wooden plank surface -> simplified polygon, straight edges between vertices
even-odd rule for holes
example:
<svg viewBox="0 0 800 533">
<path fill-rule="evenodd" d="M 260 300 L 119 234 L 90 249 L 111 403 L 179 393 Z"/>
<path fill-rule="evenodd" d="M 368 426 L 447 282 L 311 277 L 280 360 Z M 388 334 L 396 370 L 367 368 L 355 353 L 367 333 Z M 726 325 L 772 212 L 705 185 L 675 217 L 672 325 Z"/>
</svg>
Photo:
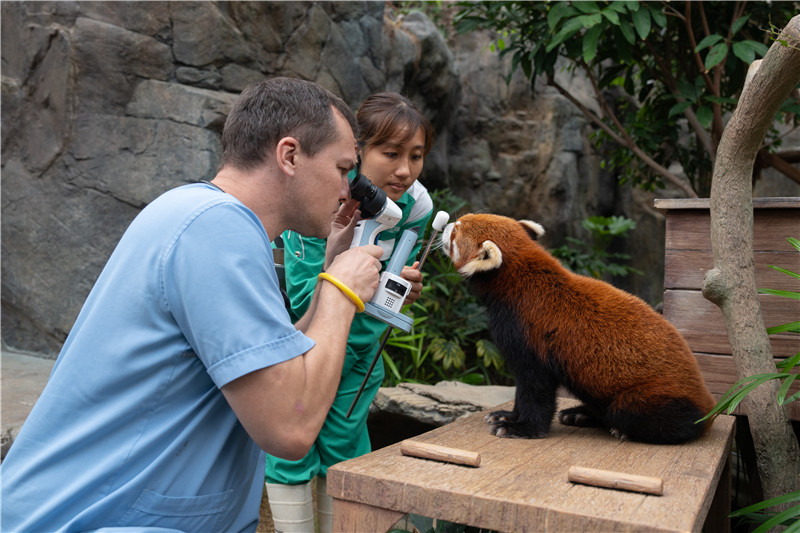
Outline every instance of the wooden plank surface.
<svg viewBox="0 0 800 533">
<path fill-rule="evenodd" d="M 679 210 L 696 209 L 709 210 L 709 198 L 677 198 L 675 199 L 655 199 L 654 204 L 655 208 L 661 210 Z M 758 197 L 752 199 L 754 211 L 761 209 L 788 208 L 800 208 L 800 198 L 796 197 Z"/>
<path fill-rule="evenodd" d="M 676 446 L 657 446 L 618 440 L 599 428 L 573 428 L 554 422 L 549 436 L 544 439 L 501 439 L 491 435 L 481 412 L 414 438 L 425 442 L 479 452 L 482 464 L 475 468 L 404 456 L 400 453 L 399 443 L 332 467 L 328 472 L 328 492 L 333 497 L 393 511 L 414 513 L 501 531 L 578 530 L 587 531 L 699 531 L 729 451 L 733 417 L 721 417 L 714 423 L 710 434 L 692 443 Z M 655 496 L 574 484 L 567 481 L 568 468 L 574 465 L 661 477 L 664 482 L 664 496 Z M 576 400 L 559 398 L 560 407 L 573 405 Z"/>
<path fill-rule="evenodd" d="M 667 290 L 664 295 L 664 315 L 678 330 L 695 353 L 713 353 L 730 354 L 731 350 L 722 313 L 716 305 L 705 299 L 699 291 L 679 290 Z M 800 300 L 785 298 L 769 295 L 760 295 L 759 297 L 766 328 L 797 320 L 800 315 Z M 790 357 L 800 352 L 800 335 L 789 333 L 769 335 L 774 357 L 781 358 Z"/>
<path fill-rule="evenodd" d="M 701 290 L 704 277 L 707 271 L 714 267 L 712 251 L 682 250 L 676 250 L 666 249 L 665 254 L 665 272 L 664 285 L 665 289 L 690 289 Z M 800 291 L 800 279 L 788 275 L 772 269 L 767 265 L 773 265 L 800 273 L 800 253 L 794 252 L 755 252 L 754 257 L 756 284 L 757 288 L 767 288 L 783 290 Z"/>
<path fill-rule="evenodd" d="M 753 250 L 766 252 L 777 251 L 796 252 L 786 239 L 788 237 L 800 238 L 800 209 L 785 209 L 781 210 L 754 211 Z M 666 220 L 666 227 L 665 250 L 687 250 L 708 251 L 712 250 L 710 238 L 710 221 L 708 212 L 700 211 L 677 211 L 668 213 Z"/>
</svg>

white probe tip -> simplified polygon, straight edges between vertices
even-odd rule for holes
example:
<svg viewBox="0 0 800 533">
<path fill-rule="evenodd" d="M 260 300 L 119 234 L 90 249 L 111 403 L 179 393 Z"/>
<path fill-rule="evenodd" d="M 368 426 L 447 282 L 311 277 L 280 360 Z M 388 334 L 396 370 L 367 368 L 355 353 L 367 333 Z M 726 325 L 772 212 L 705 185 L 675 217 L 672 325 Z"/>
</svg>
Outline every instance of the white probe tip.
<svg viewBox="0 0 800 533">
<path fill-rule="evenodd" d="M 449 221 L 449 214 L 444 211 L 439 211 L 436 215 L 432 224 L 432 228 L 437 231 L 441 231 Z"/>
</svg>

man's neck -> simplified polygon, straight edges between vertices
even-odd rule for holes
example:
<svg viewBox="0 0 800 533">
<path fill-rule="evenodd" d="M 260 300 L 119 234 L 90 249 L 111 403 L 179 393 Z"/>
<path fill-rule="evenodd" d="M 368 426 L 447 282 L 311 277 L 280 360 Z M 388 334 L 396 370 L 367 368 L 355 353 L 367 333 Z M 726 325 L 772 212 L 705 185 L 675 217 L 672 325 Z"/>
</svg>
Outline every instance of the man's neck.
<svg viewBox="0 0 800 533">
<path fill-rule="evenodd" d="M 224 166 L 210 183 L 235 197 L 256 214 L 264 227 L 270 239 L 275 238 L 285 230 L 282 213 L 281 195 L 277 193 L 279 189 L 266 170 L 246 171 Z"/>
</svg>

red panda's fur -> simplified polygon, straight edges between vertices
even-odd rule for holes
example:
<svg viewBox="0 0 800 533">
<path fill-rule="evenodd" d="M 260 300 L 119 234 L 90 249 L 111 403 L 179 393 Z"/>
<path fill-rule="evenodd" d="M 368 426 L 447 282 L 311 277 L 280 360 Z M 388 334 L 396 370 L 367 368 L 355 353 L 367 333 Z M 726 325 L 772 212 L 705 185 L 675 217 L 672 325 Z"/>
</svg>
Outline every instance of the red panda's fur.
<svg viewBox="0 0 800 533">
<path fill-rule="evenodd" d="M 678 443 L 701 435 L 711 422 L 696 424 L 716 403 L 706 387 L 693 354 L 677 330 L 642 300 L 599 280 L 570 272 L 533 239 L 544 231 L 536 224 L 488 214 L 475 214 L 462 217 L 443 232 L 444 250 L 486 305 L 492 333 L 518 383 L 514 411 L 497 412 L 487 417 L 496 436 L 542 437 L 547 433 L 555 408 L 555 396 L 558 385 L 563 385 L 584 402 L 580 408 L 562 411 L 560 422 L 575 425 L 606 425 L 618 436 L 654 443 Z"/>
</svg>

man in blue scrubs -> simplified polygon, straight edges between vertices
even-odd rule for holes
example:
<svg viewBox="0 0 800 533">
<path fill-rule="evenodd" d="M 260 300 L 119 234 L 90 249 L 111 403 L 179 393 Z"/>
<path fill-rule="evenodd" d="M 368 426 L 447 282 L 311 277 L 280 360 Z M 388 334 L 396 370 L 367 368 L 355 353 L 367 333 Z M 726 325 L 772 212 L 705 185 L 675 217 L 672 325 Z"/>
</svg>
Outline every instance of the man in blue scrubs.
<svg viewBox="0 0 800 533">
<path fill-rule="evenodd" d="M 315 440 L 337 390 L 349 328 L 359 300 L 368 301 L 378 284 L 380 247 L 371 246 L 348 250 L 355 222 L 353 201 L 348 199 L 347 172 L 356 165 L 355 118 L 345 103 L 328 91 L 310 82 L 276 77 L 246 90 L 231 110 L 223 130 L 223 165 L 212 182 L 187 185 L 168 191 L 144 209 L 126 231 L 93 288 L 64 345 L 46 387 L 0 467 L 3 531 L 256 531 L 264 472 L 264 451 L 289 459 L 301 459 Z M 285 309 L 273 262 L 270 240 L 287 229 L 336 242 L 324 265 L 334 282 L 319 281 L 309 312 L 294 326 Z"/>
</svg>

